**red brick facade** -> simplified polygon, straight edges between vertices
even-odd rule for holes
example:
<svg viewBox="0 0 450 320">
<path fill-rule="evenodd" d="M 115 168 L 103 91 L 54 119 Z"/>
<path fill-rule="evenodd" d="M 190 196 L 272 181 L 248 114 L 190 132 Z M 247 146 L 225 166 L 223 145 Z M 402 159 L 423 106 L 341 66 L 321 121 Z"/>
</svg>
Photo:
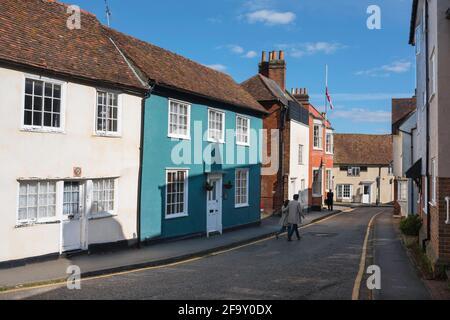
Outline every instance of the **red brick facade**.
<svg viewBox="0 0 450 320">
<path fill-rule="evenodd" d="M 289 171 L 290 157 L 289 159 L 290 148 L 289 121 L 283 131 L 284 148 L 283 153 L 283 164 L 279 163 L 279 167 L 278 174 L 272 175 L 263 175 L 261 179 L 261 188 L 262 206 L 265 212 L 269 214 L 279 211 L 283 203 L 288 197 L 288 187 L 287 178 Z M 281 122 L 281 103 L 262 103 L 265 108 L 271 113 L 264 119 L 263 126 L 267 133 L 267 155 L 271 158 L 272 143 L 270 137 L 273 130 L 279 130 Z M 263 167 L 269 167 L 273 164 L 268 164 Z M 280 159 L 272 159 L 272 161 L 277 161 Z M 281 131 L 278 133 L 282 134 Z"/>
<path fill-rule="evenodd" d="M 450 178 L 438 178 L 436 191 L 437 197 L 436 205 L 430 205 L 430 241 L 426 241 L 427 254 L 435 267 L 450 265 L 450 225 L 446 224 L 447 218 L 447 204 L 445 198 L 450 196 Z M 423 226 L 420 235 L 421 240 L 426 240 L 428 227 L 428 218 L 423 209 L 424 205 L 424 200 L 421 196 L 420 214 L 423 220 Z M 425 185 L 425 178 L 423 178 L 422 184 Z"/>
</svg>

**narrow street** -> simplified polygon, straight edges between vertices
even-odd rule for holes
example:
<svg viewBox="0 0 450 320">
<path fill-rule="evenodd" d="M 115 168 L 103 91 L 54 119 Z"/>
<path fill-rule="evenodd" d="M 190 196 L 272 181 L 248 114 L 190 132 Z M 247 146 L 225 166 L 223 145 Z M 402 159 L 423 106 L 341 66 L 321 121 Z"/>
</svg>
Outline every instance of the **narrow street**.
<svg viewBox="0 0 450 320">
<path fill-rule="evenodd" d="M 388 208 L 361 208 L 351 212 L 342 214 L 302 229 L 303 240 L 288 243 L 285 238 L 267 240 L 197 260 L 185 262 L 176 266 L 132 272 L 83 281 L 81 290 L 69 290 L 61 286 L 19 291 L 14 293 L 0 295 L 0 299 L 80 299 L 84 300 L 97 299 L 252 299 L 299 299 L 316 300 L 327 299 L 348 300 L 352 298 L 352 292 L 360 263 L 362 248 L 370 219 L 381 212 L 386 217 L 392 210 Z M 419 281 L 410 284 L 414 286 L 421 285 Z M 423 291 L 419 291 L 419 298 L 423 298 Z"/>
</svg>

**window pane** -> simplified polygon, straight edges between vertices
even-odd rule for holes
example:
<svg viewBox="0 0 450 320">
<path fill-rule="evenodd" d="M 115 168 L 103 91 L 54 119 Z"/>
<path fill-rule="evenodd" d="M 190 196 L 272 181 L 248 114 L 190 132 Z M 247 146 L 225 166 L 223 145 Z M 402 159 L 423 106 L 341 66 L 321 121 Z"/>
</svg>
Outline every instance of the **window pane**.
<svg viewBox="0 0 450 320">
<path fill-rule="evenodd" d="M 25 125 L 32 125 L 32 112 L 30 111 L 25 111 L 24 122 Z"/>
<path fill-rule="evenodd" d="M 34 95 L 37 96 L 42 96 L 43 94 L 43 82 L 39 81 L 35 81 L 34 84 Z"/>
<path fill-rule="evenodd" d="M 47 113 L 44 113 L 44 126 L 49 127 L 53 126 L 52 125 L 52 115 L 53 114 L 45 112 Z"/>
<path fill-rule="evenodd" d="M 35 95 L 34 100 L 33 108 L 36 112 L 37 109 L 38 111 L 42 110 L 42 98 L 40 97 L 36 97 Z"/>
<path fill-rule="evenodd" d="M 42 126 L 42 113 L 40 112 L 34 112 L 33 115 L 33 125 L 36 126 Z"/>
<path fill-rule="evenodd" d="M 33 101 L 32 96 L 28 95 L 26 95 L 25 98 L 25 106 L 24 106 L 26 110 L 32 110 L 33 106 L 33 102 L 31 101 Z"/>
<path fill-rule="evenodd" d="M 61 86 L 59 85 L 54 85 L 53 97 L 57 99 L 61 99 Z"/>
<path fill-rule="evenodd" d="M 52 96 L 53 87 L 51 83 L 46 83 L 45 86 L 45 96 L 48 97 L 52 97 L 53 95 Z"/>
<path fill-rule="evenodd" d="M 26 79 L 25 88 L 25 93 L 27 94 L 31 94 L 29 95 L 33 94 L 33 81 L 30 79 Z"/>
</svg>

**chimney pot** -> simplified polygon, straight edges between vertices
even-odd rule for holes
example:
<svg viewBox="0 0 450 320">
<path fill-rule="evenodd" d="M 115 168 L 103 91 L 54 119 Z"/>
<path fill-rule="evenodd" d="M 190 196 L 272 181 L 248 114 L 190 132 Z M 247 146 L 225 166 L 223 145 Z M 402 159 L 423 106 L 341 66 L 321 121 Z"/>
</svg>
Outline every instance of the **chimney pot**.
<svg viewBox="0 0 450 320">
<path fill-rule="evenodd" d="M 266 62 L 267 60 L 267 52 L 266 51 L 262 51 L 262 57 L 261 62 Z"/>
<path fill-rule="evenodd" d="M 279 53 L 279 60 L 284 61 L 285 59 L 285 54 L 283 50 L 280 50 Z"/>
</svg>

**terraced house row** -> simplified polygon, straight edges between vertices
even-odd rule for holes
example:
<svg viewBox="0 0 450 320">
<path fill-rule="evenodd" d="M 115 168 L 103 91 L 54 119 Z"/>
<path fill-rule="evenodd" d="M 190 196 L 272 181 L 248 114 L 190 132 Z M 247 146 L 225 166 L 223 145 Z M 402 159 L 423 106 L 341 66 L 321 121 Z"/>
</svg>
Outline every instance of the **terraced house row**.
<svg viewBox="0 0 450 320">
<path fill-rule="evenodd" d="M 82 11 L 80 28 L 67 28 L 67 5 L 48 0 L 1 0 L 0 5 L 0 122 L 0 161 L 0 197 L 2 205 L 0 231 L 0 265 L 21 263 L 31 258 L 55 256 L 66 252 L 92 250 L 106 246 L 128 246 L 167 239 L 216 233 L 261 222 L 261 209 L 277 212 L 283 199 L 300 193 L 309 207 L 321 207 L 326 190 L 334 188 L 331 173 L 333 149 L 331 124 L 311 104 L 305 104 L 306 90 L 289 93 L 285 87 L 286 66 L 283 51 L 262 61 L 258 75 L 242 85 L 237 84 L 231 77 L 158 47 L 103 26 L 93 14 Z M 280 162 L 268 178 L 263 172 L 271 155 L 272 145 L 281 144 Z M 278 140 L 267 144 L 262 129 L 282 130 Z M 312 159 L 310 150 L 318 154 Z"/>
</svg>

